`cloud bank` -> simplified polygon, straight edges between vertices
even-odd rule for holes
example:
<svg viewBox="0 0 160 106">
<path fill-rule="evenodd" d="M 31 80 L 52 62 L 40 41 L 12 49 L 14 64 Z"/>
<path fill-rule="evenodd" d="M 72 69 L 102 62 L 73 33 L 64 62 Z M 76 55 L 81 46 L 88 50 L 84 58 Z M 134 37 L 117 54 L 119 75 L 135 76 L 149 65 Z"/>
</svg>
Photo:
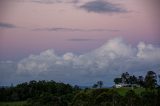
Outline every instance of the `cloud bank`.
<svg viewBox="0 0 160 106">
<path fill-rule="evenodd" d="M 116 77 L 122 73 L 127 71 L 130 73 L 138 75 L 143 75 L 149 70 L 153 70 L 158 73 L 159 73 L 160 65 L 160 48 L 155 46 L 151 44 L 145 44 L 144 42 L 140 42 L 137 46 L 138 47 L 134 47 L 129 44 L 125 43 L 125 41 L 121 38 L 115 38 L 108 41 L 102 46 L 90 52 L 79 55 L 77 55 L 73 53 L 66 53 L 62 55 L 57 55 L 53 49 L 50 49 L 40 53 L 39 55 L 31 55 L 17 62 L 5 62 L 5 61 L 0 63 L 0 67 L 1 75 L 0 80 L 2 84 L 5 82 L 9 81 L 8 76 L 10 79 L 10 81 L 18 80 L 45 79 L 51 79 L 53 80 L 66 82 L 74 84 L 79 84 L 84 85 L 91 84 L 98 80 L 103 80 L 105 84 L 111 85 L 113 81 L 113 78 Z M 11 74 L 6 74 L 9 73 Z"/>
</svg>

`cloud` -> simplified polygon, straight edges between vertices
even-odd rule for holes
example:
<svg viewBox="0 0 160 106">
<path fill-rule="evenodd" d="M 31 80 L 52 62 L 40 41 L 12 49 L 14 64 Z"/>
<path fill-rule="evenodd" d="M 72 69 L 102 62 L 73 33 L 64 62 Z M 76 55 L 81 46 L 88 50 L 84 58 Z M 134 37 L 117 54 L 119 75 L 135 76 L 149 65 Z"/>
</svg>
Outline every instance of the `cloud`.
<svg viewBox="0 0 160 106">
<path fill-rule="evenodd" d="M 50 4 L 55 3 L 61 3 L 63 1 L 61 0 L 31 0 L 31 2 L 40 3 Z"/>
<path fill-rule="evenodd" d="M 155 48 L 153 45 L 149 44 L 145 44 L 144 42 L 140 42 L 138 46 L 137 45 L 138 50 L 137 57 L 141 58 L 142 59 L 153 60 L 154 61 L 158 59 L 160 59 L 160 53 L 159 55 L 160 51 L 160 48 Z"/>
<path fill-rule="evenodd" d="M 54 27 L 52 28 L 41 28 L 33 29 L 33 31 L 63 31 L 76 32 L 116 32 L 121 30 L 106 29 L 87 29 L 73 28 L 59 27 Z"/>
<path fill-rule="evenodd" d="M 59 3 L 71 3 L 75 4 L 79 3 L 79 0 L 65 0 L 67 1 L 63 0 L 31 0 L 31 2 L 40 3 L 48 4 Z"/>
<path fill-rule="evenodd" d="M 0 22 L 0 28 L 17 28 L 17 26 L 13 25 L 14 24 L 4 23 Z"/>
<path fill-rule="evenodd" d="M 89 41 L 93 41 L 94 39 L 81 38 L 75 38 L 73 39 L 68 39 L 68 41 L 75 41 L 78 42 L 76 41 L 80 42 Z"/>
<path fill-rule="evenodd" d="M 38 28 L 33 30 L 38 31 L 85 31 L 83 29 L 79 29 L 71 28 L 57 27 L 53 27 L 55 28 Z"/>
<path fill-rule="evenodd" d="M 15 67 L 16 67 L 15 72 L 10 74 L 11 75 L 12 74 L 16 77 L 10 78 L 12 79 L 22 77 L 20 78 L 25 79 L 21 76 L 27 76 L 28 80 L 35 79 L 48 79 L 52 80 L 61 81 L 74 84 L 79 84 L 84 85 L 91 84 L 98 80 L 103 80 L 105 84 L 112 84 L 114 78 L 118 76 L 123 72 L 127 72 L 138 75 L 143 75 L 149 70 L 153 70 L 158 73 L 159 73 L 160 65 L 160 48 L 155 46 L 151 44 L 145 44 L 144 42 L 140 42 L 137 46 L 138 47 L 134 47 L 129 44 L 125 43 L 125 41 L 121 38 L 113 38 L 115 39 L 108 40 L 105 44 L 98 48 L 90 52 L 78 55 L 70 52 L 60 55 L 56 54 L 54 50 L 50 49 L 40 53 L 39 55 L 31 55 L 17 62 Z M 0 66 L 1 73 L 6 76 L 4 77 L 8 79 L 7 69 L 7 65 L 13 63 L 9 62 L 7 63 L 3 62 Z M 4 79 L 0 78 L 1 81 L 3 82 Z M 9 71 L 11 69 L 12 69 L 10 65 Z"/>
<path fill-rule="evenodd" d="M 76 4 L 80 2 L 80 0 L 72 0 L 68 3 L 72 3 Z"/>
<path fill-rule="evenodd" d="M 75 4 L 79 2 L 79 0 L 65 0 L 67 1 L 63 0 L 6 0 L 4 1 L 18 2 L 31 2 L 35 3 L 48 4 L 62 3 L 71 3 Z"/>
<path fill-rule="evenodd" d="M 90 1 L 80 6 L 80 8 L 85 10 L 89 12 L 102 13 L 126 13 L 127 11 L 127 10 L 121 7 L 117 4 L 114 4 L 107 1 L 100 0 L 96 0 L 94 1 Z"/>
</svg>

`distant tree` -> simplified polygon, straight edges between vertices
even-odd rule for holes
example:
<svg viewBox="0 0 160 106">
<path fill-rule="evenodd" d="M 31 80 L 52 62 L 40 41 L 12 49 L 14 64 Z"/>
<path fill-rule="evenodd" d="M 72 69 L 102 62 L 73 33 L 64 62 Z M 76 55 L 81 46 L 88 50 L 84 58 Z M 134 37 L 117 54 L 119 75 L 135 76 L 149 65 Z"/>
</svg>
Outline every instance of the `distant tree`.
<svg viewBox="0 0 160 106">
<path fill-rule="evenodd" d="M 122 73 L 121 78 L 122 78 L 122 82 L 125 84 L 129 84 L 129 78 L 130 76 L 128 72 L 124 72 L 126 73 Z"/>
<path fill-rule="evenodd" d="M 81 88 L 77 85 L 75 85 L 74 88 L 76 90 L 81 90 Z"/>
<path fill-rule="evenodd" d="M 157 83 L 157 78 L 156 73 L 152 71 L 148 71 L 146 76 L 145 77 L 145 87 L 150 89 L 154 89 L 156 87 Z"/>
<path fill-rule="evenodd" d="M 158 75 L 159 83 L 160 84 L 160 74 Z M 160 85 L 159 86 L 160 86 Z"/>
<path fill-rule="evenodd" d="M 14 86 L 12 82 L 10 87 L 13 88 Z"/>
<path fill-rule="evenodd" d="M 144 77 L 142 76 L 138 76 L 138 80 L 137 78 L 138 82 L 136 83 L 142 87 L 144 87 L 145 82 L 144 81 Z"/>
<path fill-rule="evenodd" d="M 115 85 L 116 84 L 122 83 L 122 78 L 115 78 L 114 81 Z"/>
<path fill-rule="evenodd" d="M 37 83 L 37 81 L 33 80 L 28 83 L 31 85 L 33 85 Z"/>
<path fill-rule="evenodd" d="M 103 81 L 97 81 L 97 86 L 98 84 L 99 88 L 102 88 L 103 84 Z"/>
<path fill-rule="evenodd" d="M 95 84 L 91 87 L 93 88 L 97 88 L 98 86 L 99 85 Z"/>
<path fill-rule="evenodd" d="M 133 76 L 130 76 L 129 79 L 128 83 L 131 84 L 137 84 L 137 76 L 136 78 L 133 74 Z"/>
</svg>

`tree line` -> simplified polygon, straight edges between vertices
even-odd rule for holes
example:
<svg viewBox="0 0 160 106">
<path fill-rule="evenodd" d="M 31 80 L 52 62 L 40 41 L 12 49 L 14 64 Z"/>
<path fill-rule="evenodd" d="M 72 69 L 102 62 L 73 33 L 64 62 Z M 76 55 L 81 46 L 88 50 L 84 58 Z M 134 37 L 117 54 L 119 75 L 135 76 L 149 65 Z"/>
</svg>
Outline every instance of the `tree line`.
<svg viewBox="0 0 160 106">
<path fill-rule="evenodd" d="M 0 88 L 0 101 L 3 102 L 23 101 L 27 101 L 27 106 L 52 106 L 54 103 L 54 106 L 68 106 L 76 92 L 77 92 L 81 89 L 77 86 L 72 87 L 70 84 L 59 83 L 54 81 L 44 81 L 46 80 L 38 81 L 32 80 L 32 81 L 19 84 L 14 87 L 13 86 L 9 87 L 4 87 Z"/>
<path fill-rule="evenodd" d="M 124 94 L 126 95 L 120 95 L 120 93 L 114 89 L 108 89 L 103 88 L 99 89 L 90 89 L 84 90 L 76 94 L 72 102 L 71 106 L 160 106 L 160 100 L 159 102 L 160 96 L 160 89 L 149 91 L 151 90 L 148 90 L 144 91 L 139 94 L 135 93 L 135 91 L 133 90 L 129 90 Z"/>
<path fill-rule="evenodd" d="M 157 81 L 157 77 L 160 77 L 153 71 L 148 71 L 145 77 L 141 76 L 136 77 L 135 75 L 131 75 L 127 72 L 123 73 L 122 74 L 120 78 L 115 78 L 114 81 L 115 84 L 123 84 L 130 85 L 131 86 L 137 84 L 135 85 L 139 85 L 139 87 L 150 88 L 148 89 L 153 89 L 157 87 L 158 87 Z"/>
<path fill-rule="evenodd" d="M 128 84 L 136 84 L 141 85 L 139 86 L 145 90 L 139 92 L 139 93 L 135 90 L 139 88 L 131 89 L 125 88 L 121 88 L 122 90 L 124 89 L 128 89 L 127 91 L 123 96 L 119 90 L 120 89 L 112 88 L 102 88 L 103 84 L 103 81 L 98 81 L 94 84 L 92 88 L 81 89 L 79 86 L 75 85 L 76 86 L 71 86 L 70 84 L 66 84 L 61 82 L 49 81 L 41 80 L 43 81 L 37 81 L 33 80 L 29 82 L 22 83 L 15 86 L 8 87 L 4 87 L 0 88 L 0 102 L 5 102 L 22 101 L 26 101 L 26 102 L 25 106 L 160 106 L 160 88 L 157 83 L 157 77 L 156 73 L 152 71 L 148 71 L 145 77 L 144 78 L 141 76 L 137 77 L 133 75 L 131 75 L 127 72 L 122 74 L 120 78 L 115 78 L 114 81 L 117 84 L 121 83 Z"/>
</svg>

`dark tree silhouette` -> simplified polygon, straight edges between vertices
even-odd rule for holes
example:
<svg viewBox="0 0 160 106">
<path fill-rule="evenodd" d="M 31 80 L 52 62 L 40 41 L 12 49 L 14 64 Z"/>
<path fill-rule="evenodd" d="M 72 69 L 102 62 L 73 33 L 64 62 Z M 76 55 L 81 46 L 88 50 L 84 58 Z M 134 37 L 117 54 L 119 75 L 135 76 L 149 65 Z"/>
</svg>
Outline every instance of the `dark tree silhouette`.
<svg viewBox="0 0 160 106">
<path fill-rule="evenodd" d="M 95 84 L 91 87 L 93 88 L 97 88 L 98 86 L 99 85 Z"/>
<path fill-rule="evenodd" d="M 122 83 L 122 78 L 115 78 L 114 81 L 115 85 L 116 84 Z"/>
<path fill-rule="evenodd" d="M 156 73 L 152 71 L 148 71 L 146 76 L 145 77 L 145 87 L 151 89 L 155 88 L 157 84 L 157 78 Z"/>
<path fill-rule="evenodd" d="M 138 83 L 137 81 L 138 85 L 141 85 L 139 86 L 144 87 L 145 83 L 144 81 L 144 77 L 143 76 L 139 76 L 138 79 Z"/>
<path fill-rule="evenodd" d="M 158 75 L 159 83 L 160 85 L 160 74 Z"/>
<path fill-rule="evenodd" d="M 130 76 L 128 72 L 124 72 L 126 73 L 122 73 L 121 78 L 122 78 L 122 82 L 125 84 L 129 84 L 129 78 Z"/>
<path fill-rule="evenodd" d="M 102 88 L 103 84 L 103 81 L 98 81 L 97 84 L 99 87 L 100 88 Z"/>
<path fill-rule="evenodd" d="M 137 84 L 137 76 L 136 78 L 133 74 L 133 76 L 130 76 L 129 79 L 128 83 L 131 84 Z"/>
</svg>

